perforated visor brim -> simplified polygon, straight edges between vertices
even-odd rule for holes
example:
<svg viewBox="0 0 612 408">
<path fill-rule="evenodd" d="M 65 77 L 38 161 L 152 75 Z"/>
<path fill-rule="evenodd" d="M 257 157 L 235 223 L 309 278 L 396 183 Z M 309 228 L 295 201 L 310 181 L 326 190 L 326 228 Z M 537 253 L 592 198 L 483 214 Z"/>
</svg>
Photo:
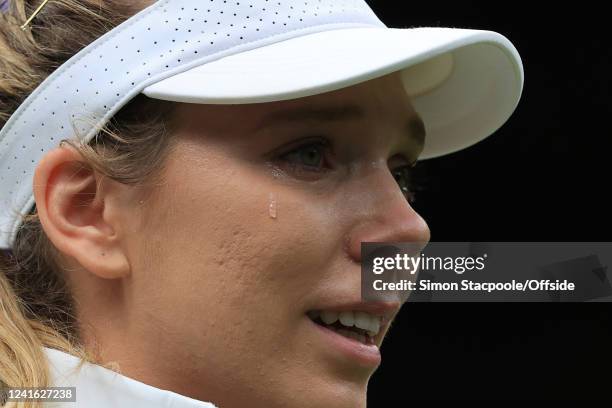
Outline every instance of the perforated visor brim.
<svg viewBox="0 0 612 408">
<path fill-rule="evenodd" d="M 240 104 L 270 102 L 304 97 L 340 89 L 401 70 L 406 91 L 412 98 L 415 108 L 425 122 L 427 133 L 426 145 L 420 159 L 431 158 L 454 152 L 474 144 L 492 134 L 506 122 L 516 108 L 522 92 L 524 77 L 521 59 L 513 44 L 502 35 L 491 31 L 448 28 L 422 28 L 402 29 L 366 27 L 330 30 L 289 39 L 209 62 L 163 80 L 144 89 L 143 93 L 152 98 L 189 103 L 216 104 Z"/>
</svg>

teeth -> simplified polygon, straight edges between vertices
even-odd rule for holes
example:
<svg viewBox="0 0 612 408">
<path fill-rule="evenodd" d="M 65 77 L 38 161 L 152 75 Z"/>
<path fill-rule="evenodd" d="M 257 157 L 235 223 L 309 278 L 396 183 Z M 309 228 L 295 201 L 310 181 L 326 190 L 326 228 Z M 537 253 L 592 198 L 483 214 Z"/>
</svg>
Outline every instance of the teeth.
<svg viewBox="0 0 612 408">
<path fill-rule="evenodd" d="M 370 329 L 370 321 L 372 320 L 368 314 L 363 312 L 356 312 L 355 315 L 355 326 L 362 329 L 370 331 L 375 331 Z"/>
<path fill-rule="evenodd" d="M 349 311 L 348 312 L 344 311 L 346 312 L 341 312 L 339 315 L 339 319 L 342 325 L 349 327 L 353 327 L 355 322 L 355 318 L 353 312 Z"/>
<path fill-rule="evenodd" d="M 322 311 L 321 314 L 321 319 L 324 323 L 329 325 L 335 323 L 338 319 L 338 314 L 337 312 L 327 311 Z"/>
<path fill-rule="evenodd" d="M 377 335 L 380 330 L 380 324 L 381 318 L 364 312 L 355 312 L 354 325 L 359 328 L 367 331 L 369 335 L 373 337 L 373 336 Z"/>
<path fill-rule="evenodd" d="M 380 329 L 380 318 L 371 318 L 370 321 L 370 325 L 369 329 L 365 329 L 369 331 L 369 332 L 378 333 Z"/>
<path fill-rule="evenodd" d="M 319 317 L 320 313 L 319 311 L 310 311 L 307 313 L 310 318 L 314 320 L 318 317 Z"/>
<path fill-rule="evenodd" d="M 360 311 L 345 311 L 341 312 L 327 311 L 313 311 L 308 313 L 309 317 L 314 320 L 319 316 L 326 325 L 331 325 L 339 320 L 342 325 L 346 327 L 356 327 L 366 331 L 370 337 L 374 337 L 380 332 L 381 317 Z M 352 331 L 350 332 L 357 335 L 360 335 Z"/>
</svg>

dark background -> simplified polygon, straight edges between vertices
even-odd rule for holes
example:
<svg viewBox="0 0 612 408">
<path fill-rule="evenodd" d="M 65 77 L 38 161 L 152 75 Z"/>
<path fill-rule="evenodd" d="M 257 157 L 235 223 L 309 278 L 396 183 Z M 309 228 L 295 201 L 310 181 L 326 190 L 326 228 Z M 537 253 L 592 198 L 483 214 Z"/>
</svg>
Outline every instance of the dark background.
<svg viewBox="0 0 612 408">
<path fill-rule="evenodd" d="M 491 30 L 504 34 L 515 46 L 523 59 L 525 83 L 521 102 L 510 120 L 491 137 L 463 151 L 420 163 L 424 189 L 417 197 L 415 208 L 427 220 L 432 232 L 432 241 L 612 241 L 610 234 L 611 221 L 608 194 L 611 176 L 610 147 L 612 110 L 609 103 L 612 39 L 607 13 L 595 2 L 568 3 L 467 1 L 443 2 L 367 1 L 381 19 L 390 27 L 440 26 Z M 369 385 L 369 407 L 404 407 L 424 403 L 435 406 L 450 398 L 455 406 L 462 403 L 495 405 L 514 399 L 529 407 L 532 400 L 577 396 L 584 402 L 590 397 L 601 397 L 600 404 L 609 405 L 612 379 L 607 373 L 612 361 L 612 307 L 609 303 L 539 304 L 534 303 L 478 304 L 409 303 L 404 306 L 382 349 L 383 362 Z"/>
</svg>

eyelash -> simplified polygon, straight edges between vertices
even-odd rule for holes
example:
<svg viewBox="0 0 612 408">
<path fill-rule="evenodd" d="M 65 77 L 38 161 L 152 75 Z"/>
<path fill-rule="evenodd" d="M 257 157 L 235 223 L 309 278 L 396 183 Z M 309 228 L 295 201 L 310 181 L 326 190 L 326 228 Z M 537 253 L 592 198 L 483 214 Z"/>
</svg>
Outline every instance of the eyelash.
<svg viewBox="0 0 612 408">
<path fill-rule="evenodd" d="M 413 175 L 415 164 L 407 164 L 409 165 L 400 166 L 392 170 L 393 177 L 396 178 L 399 187 L 409 203 L 414 203 L 416 199 L 415 194 L 419 187 L 415 183 Z M 332 150 L 332 144 L 329 139 L 317 137 L 302 141 L 300 145 L 278 156 L 278 160 L 285 162 L 289 162 L 288 157 L 299 153 L 313 147 L 322 148 L 321 161 L 329 163 L 326 152 Z M 314 168 L 311 166 L 303 166 L 298 169 L 296 169 L 300 164 L 291 163 L 291 171 L 300 173 L 304 172 L 316 175 L 326 171 L 325 169 Z M 404 186 L 400 185 L 400 181 L 395 177 L 408 174 L 407 180 Z"/>
<path fill-rule="evenodd" d="M 409 203 L 412 204 L 416 201 L 416 191 L 420 189 L 415 183 L 413 175 L 415 164 L 411 164 L 398 167 L 392 171 L 394 178 L 398 174 L 406 172 L 408 173 L 407 181 L 405 186 L 401 186 L 398 180 L 398 185 Z"/>
<path fill-rule="evenodd" d="M 322 138 L 311 138 L 306 140 L 302 140 L 300 145 L 291 149 L 287 152 L 279 155 L 279 160 L 286 162 L 288 162 L 287 157 L 297 154 L 307 149 L 315 146 L 320 148 L 324 151 L 321 153 L 322 159 L 321 161 L 329 163 L 327 159 L 326 152 L 332 150 L 332 143 L 328 139 Z M 304 170 L 311 173 L 320 173 L 324 171 L 323 169 L 317 169 L 312 166 L 303 166 L 299 169 L 295 170 L 296 164 L 292 164 L 292 171 L 299 171 Z"/>
</svg>

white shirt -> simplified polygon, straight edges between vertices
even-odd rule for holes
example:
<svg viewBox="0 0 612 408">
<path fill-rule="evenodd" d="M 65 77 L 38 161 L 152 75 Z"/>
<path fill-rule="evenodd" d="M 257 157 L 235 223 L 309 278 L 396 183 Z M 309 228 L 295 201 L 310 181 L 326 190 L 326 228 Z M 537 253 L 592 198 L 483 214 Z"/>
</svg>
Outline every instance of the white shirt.
<svg viewBox="0 0 612 408">
<path fill-rule="evenodd" d="M 50 365 L 50 386 L 57 387 L 76 387 L 76 402 L 52 402 L 45 404 L 45 407 L 64 408 L 111 408 L 115 407 L 138 408 L 217 408 L 213 404 L 197 400 L 166 390 L 161 389 L 148 385 L 105 368 L 101 366 L 86 362 L 79 368 L 80 359 L 64 352 L 49 348 L 44 348 Z"/>
</svg>

